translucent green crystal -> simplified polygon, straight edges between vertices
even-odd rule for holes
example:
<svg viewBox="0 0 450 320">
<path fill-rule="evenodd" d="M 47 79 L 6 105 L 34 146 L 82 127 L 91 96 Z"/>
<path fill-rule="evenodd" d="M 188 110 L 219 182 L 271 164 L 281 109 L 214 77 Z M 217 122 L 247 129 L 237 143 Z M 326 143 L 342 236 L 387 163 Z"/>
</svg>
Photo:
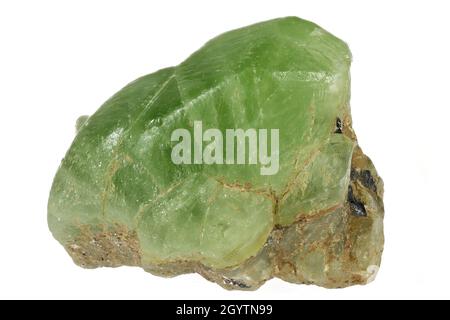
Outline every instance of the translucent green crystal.
<svg viewBox="0 0 450 320">
<path fill-rule="evenodd" d="M 260 23 L 226 33 L 210 41 L 178 66 L 164 69 L 135 80 L 113 96 L 92 116 L 77 122 L 78 132 L 55 177 L 48 204 L 48 222 L 54 237 L 65 247 L 76 263 L 84 267 L 135 265 L 153 273 L 167 276 L 196 271 L 226 288 L 254 289 L 272 277 L 279 277 L 288 281 L 334 287 L 365 283 L 372 278 L 380 263 L 383 241 L 383 185 L 369 159 L 361 152 L 352 129 L 349 104 L 350 90 L 349 69 L 352 55 L 345 43 L 311 22 L 290 17 Z M 205 128 L 216 128 L 222 131 L 231 128 L 279 129 L 279 170 L 274 175 L 261 175 L 259 166 L 251 165 L 204 164 L 178 165 L 173 163 L 171 133 L 179 127 L 193 132 L 194 122 L 200 120 Z"/>
</svg>

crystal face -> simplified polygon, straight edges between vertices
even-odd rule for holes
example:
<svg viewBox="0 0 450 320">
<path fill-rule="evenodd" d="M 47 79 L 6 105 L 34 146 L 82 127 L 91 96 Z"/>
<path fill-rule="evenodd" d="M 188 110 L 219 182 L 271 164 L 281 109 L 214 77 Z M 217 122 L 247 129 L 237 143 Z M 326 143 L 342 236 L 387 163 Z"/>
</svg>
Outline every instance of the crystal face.
<svg viewBox="0 0 450 320">
<path fill-rule="evenodd" d="M 291 282 L 337 287 L 366 283 L 374 278 L 380 264 L 383 247 L 383 183 L 370 160 L 361 151 L 352 128 L 349 102 L 351 53 L 345 43 L 313 23 L 294 17 L 288 17 L 260 23 L 225 33 L 211 40 L 178 66 L 163 69 L 134 81 L 115 94 L 94 114 L 77 122 L 78 132 L 55 177 L 48 204 L 48 222 L 51 231 L 79 266 L 90 268 L 105 266 L 139 266 L 154 274 L 168 276 L 196 272 L 228 289 L 256 289 L 270 278 L 277 277 Z M 261 166 L 250 164 L 206 164 L 202 162 L 185 165 L 175 164 L 171 157 L 174 146 L 171 136 L 175 129 L 183 128 L 195 135 L 194 123 L 202 122 L 203 129 L 217 129 L 219 133 L 234 128 L 279 131 L 279 148 L 270 150 L 279 157 L 276 174 L 261 175 Z"/>
</svg>

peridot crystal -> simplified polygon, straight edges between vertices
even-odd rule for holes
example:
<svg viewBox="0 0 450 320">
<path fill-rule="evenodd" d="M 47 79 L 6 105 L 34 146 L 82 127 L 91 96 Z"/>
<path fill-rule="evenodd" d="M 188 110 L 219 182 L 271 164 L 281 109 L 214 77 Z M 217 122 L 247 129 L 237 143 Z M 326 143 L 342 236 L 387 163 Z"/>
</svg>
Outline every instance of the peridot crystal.
<svg viewBox="0 0 450 320">
<path fill-rule="evenodd" d="M 89 268 L 120 265 L 140 266 L 151 273 L 167 276 L 196 272 L 228 289 L 255 289 L 274 276 L 292 282 L 337 287 L 366 283 L 372 279 L 379 267 L 383 245 L 383 184 L 370 160 L 362 153 L 351 125 L 349 73 L 351 54 L 345 43 L 313 23 L 292 16 L 260 23 L 226 33 L 210 41 L 178 66 L 164 69 L 135 80 L 110 98 L 94 115 L 78 122 L 78 132 L 55 177 L 48 204 L 48 222 L 53 235 L 66 249 L 78 265 Z M 183 128 L 195 136 L 195 125 L 200 122 L 203 130 L 212 129 L 222 133 L 234 128 L 259 132 L 279 131 L 279 147 L 268 150 L 278 158 L 278 168 L 270 174 L 261 174 L 261 166 L 248 160 L 243 164 L 222 162 L 206 163 L 193 159 L 199 143 L 192 143 L 192 164 L 174 163 L 172 156 L 175 143 L 170 139 L 175 129 Z M 225 149 L 225 139 L 220 147 Z"/>
</svg>

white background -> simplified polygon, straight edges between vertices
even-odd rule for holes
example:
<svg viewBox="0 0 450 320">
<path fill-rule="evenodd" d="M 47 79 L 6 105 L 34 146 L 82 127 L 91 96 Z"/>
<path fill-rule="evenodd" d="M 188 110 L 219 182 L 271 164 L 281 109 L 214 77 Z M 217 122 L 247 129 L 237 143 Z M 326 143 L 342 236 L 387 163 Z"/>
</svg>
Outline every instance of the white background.
<svg viewBox="0 0 450 320">
<path fill-rule="evenodd" d="M 450 90 L 450 7 L 447 1 L 231 1 L 9 1 L 0 1 L 0 271 L 0 298 L 143 298 L 150 299 L 193 298 L 281 299 L 450 298 L 450 208 L 449 140 L 450 132 L 449 94 Z M 353 52 L 351 105 L 355 129 L 364 150 L 372 159 L 385 182 L 385 228 L 386 242 L 381 269 L 376 280 L 369 285 L 334 290 L 285 283 L 280 280 L 271 280 L 255 292 L 229 292 L 197 275 L 185 275 L 170 279 L 158 278 L 135 268 L 85 270 L 74 265 L 70 258 L 48 231 L 46 219 L 47 198 L 54 174 L 73 138 L 75 119 L 82 114 L 91 114 L 110 96 L 130 81 L 163 67 L 178 64 L 207 40 L 225 31 L 260 21 L 289 15 L 295 15 L 315 22 L 347 42 Z"/>
</svg>

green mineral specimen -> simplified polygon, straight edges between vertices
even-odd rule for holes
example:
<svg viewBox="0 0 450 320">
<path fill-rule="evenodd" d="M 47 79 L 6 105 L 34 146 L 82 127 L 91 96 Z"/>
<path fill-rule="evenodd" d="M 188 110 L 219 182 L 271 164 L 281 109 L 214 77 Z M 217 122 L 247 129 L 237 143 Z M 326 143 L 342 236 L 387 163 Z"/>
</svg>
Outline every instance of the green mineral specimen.
<svg viewBox="0 0 450 320">
<path fill-rule="evenodd" d="M 85 268 L 128 266 L 139 266 L 154 274 L 168 276 L 196 272 L 228 289 L 255 289 L 271 278 L 276 277 L 292 282 L 334 287 L 364 284 L 373 279 L 380 264 L 383 247 L 383 183 L 371 162 L 361 151 L 352 128 L 349 103 L 351 54 L 345 43 L 313 23 L 293 17 L 264 22 L 229 32 L 214 38 L 178 66 L 163 69 L 134 81 L 114 95 L 94 114 L 77 122 L 77 134 L 54 179 L 48 206 L 48 223 L 53 235 L 65 248 L 77 264 Z M 184 150 L 183 155 L 190 159 L 201 151 L 194 128 L 200 122 L 203 130 L 213 129 L 224 134 L 224 141 L 219 146 L 225 150 L 225 132 L 230 129 L 278 132 L 278 148 L 271 146 L 270 153 L 278 159 L 277 169 L 269 174 L 262 174 L 261 165 L 250 161 L 250 137 L 245 135 L 243 145 L 248 146 L 246 162 L 241 164 L 215 161 L 211 164 L 193 159 L 191 164 L 174 162 L 172 157 L 175 143 L 171 137 L 176 129 L 186 129 L 193 137 L 192 150 Z"/>
</svg>

